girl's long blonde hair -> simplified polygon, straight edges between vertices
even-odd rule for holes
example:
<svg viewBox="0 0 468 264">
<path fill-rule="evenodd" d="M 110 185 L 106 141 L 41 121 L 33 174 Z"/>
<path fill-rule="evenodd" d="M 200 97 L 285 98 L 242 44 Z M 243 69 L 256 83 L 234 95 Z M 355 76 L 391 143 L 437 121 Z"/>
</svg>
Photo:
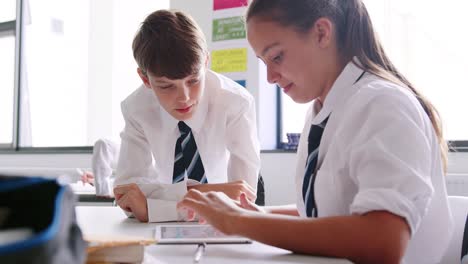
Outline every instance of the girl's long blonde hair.
<svg viewBox="0 0 468 264">
<path fill-rule="evenodd" d="M 356 65 L 364 70 L 380 77 L 408 88 L 416 97 L 429 117 L 438 139 L 440 147 L 444 170 L 446 173 L 447 165 L 448 145 L 444 139 L 440 115 L 432 103 L 417 90 L 397 69 L 386 54 L 374 30 L 370 17 L 362 0 L 253 0 L 247 11 L 246 22 L 253 17 L 259 17 L 265 20 L 270 20 L 286 27 L 292 26 L 299 32 L 307 32 L 315 23 L 320 17 L 327 17 L 335 24 L 339 51 L 347 61 L 355 57 L 359 60 L 359 63 L 354 62 Z"/>
</svg>

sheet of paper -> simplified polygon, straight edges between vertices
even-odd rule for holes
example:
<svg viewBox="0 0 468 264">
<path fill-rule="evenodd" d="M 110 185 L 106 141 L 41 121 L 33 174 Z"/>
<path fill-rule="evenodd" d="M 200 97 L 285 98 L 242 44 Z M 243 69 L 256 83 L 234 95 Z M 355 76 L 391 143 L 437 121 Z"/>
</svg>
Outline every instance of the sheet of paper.
<svg viewBox="0 0 468 264">
<path fill-rule="evenodd" d="M 184 196 L 187 192 L 187 181 L 183 181 L 178 183 L 172 184 L 139 184 L 140 188 L 147 198 L 152 199 L 156 199 L 172 201 L 180 201 Z"/>
</svg>

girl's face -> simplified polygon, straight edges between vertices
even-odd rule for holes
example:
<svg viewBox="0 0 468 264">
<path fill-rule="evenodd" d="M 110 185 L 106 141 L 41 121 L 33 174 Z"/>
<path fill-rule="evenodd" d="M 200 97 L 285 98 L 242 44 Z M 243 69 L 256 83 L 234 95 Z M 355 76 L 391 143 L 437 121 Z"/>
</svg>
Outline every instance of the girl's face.
<svg viewBox="0 0 468 264">
<path fill-rule="evenodd" d="M 257 56 L 264 62 L 267 68 L 267 78 L 270 83 L 279 85 L 283 90 L 287 94 L 297 103 L 307 103 L 318 97 L 323 102 L 327 93 L 338 75 L 335 71 L 336 65 L 336 51 L 332 34 L 332 25 L 329 19 L 324 18 L 320 18 L 311 29 L 304 33 L 299 33 L 292 27 L 285 27 L 278 24 L 278 23 L 253 17 L 247 22 L 247 37 L 249 42 Z"/>
<path fill-rule="evenodd" d="M 158 98 L 161 106 L 172 116 L 179 121 L 183 121 L 191 118 L 195 112 L 203 94 L 205 83 L 205 74 L 206 72 L 205 67 L 201 67 L 200 71 L 196 74 L 190 75 L 182 79 L 177 79 L 175 80 L 164 77 L 157 77 L 150 74 L 151 73 L 144 74 L 139 70 L 140 76 L 146 87 L 152 89 Z"/>
</svg>

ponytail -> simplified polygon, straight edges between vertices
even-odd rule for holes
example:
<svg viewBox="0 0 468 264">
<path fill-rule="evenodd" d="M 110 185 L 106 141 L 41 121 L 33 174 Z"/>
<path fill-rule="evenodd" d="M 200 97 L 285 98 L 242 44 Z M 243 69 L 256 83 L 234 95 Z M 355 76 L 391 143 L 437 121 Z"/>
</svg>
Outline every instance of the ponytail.
<svg viewBox="0 0 468 264">
<path fill-rule="evenodd" d="M 343 45 L 341 49 L 345 53 L 344 56 L 349 59 L 356 57 L 360 63 L 353 61 L 354 64 L 364 70 L 396 84 L 406 87 L 414 94 L 429 117 L 438 139 L 441 151 L 441 155 L 445 173 L 447 170 L 448 150 L 448 146 L 443 136 L 442 122 L 439 113 L 433 104 L 417 89 L 413 85 L 409 80 L 404 77 L 389 59 L 384 50 L 378 37 L 375 32 L 369 15 L 365 6 L 361 0 L 342 0 L 345 9 L 347 26 L 341 33 L 338 37 L 339 44 Z"/>
<path fill-rule="evenodd" d="M 362 0 L 253 0 L 247 11 L 246 22 L 253 17 L 258 17 L 265 20 L 271 20 L 285 27 L 293 26 L 298 32 L 307 32 L 315 23 L 320 17 L 327 17 L 335 24 L 336 28 L 338 49 L 341 54 L 346 61 L 352 61 L 358 67 L 368 72 L 394 83 L 407 88 L 413 93 L 420 103 L 430 120 L 437 136 L 441 151 L 441 155 L 445 173 L 447 170 L 447 163 L 448 147 L 446 141 L 444 140 L 440 115 L 434 106 L 400 73 L 387 56 L 375 32 L 367 10 Z M 355 57 L 359 61 L 353 61 Z"/>
</svg>

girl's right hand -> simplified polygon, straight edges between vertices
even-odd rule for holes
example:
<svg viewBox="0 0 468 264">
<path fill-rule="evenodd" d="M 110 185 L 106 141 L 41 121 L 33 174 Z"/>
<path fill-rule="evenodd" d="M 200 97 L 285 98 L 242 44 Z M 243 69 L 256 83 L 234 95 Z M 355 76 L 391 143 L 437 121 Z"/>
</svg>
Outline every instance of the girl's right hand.
<svg viewBox="0 0 468 264">
<path fill-rule="evenodd" d="M 252 202 L 248 199 L 246 194 L 245 193 L 241 193 L 239 201 L 239 206 L 244 209 L 257 212 L 266 213 L 266 212 L 263 207 L 259 206 Z"/>
<path fill-rule="evenodd" d="M 190 189 L 195 189 L 199 191 L 204 193 L 212 191 L 217 192 L 221 192 L 225 194 L 232 199 L 236 201 L 240 201 L 241 194 L 244 194 L 246 198 L 252 201 L 255 201 L 256 197 L 255 191 L 247 182 L 243 180 L 229 182 L 225 183 L 209 184 L 201 184 L 187 187 Z"/>
<path fill-rule="evenodd" d="M 197 216 L 199 221 L 203 223 L 207 222 L 223 233 L 228 234 L 236 234 L 235 227 L 236 218 L 241 216 L 247 212 L 244 209 L 240 208 L 238 204 L 234 200 L 230 199 L 227 195 L 221 192 L 201 192 L 196 189 L 191 189 L 178 204 L 177 207 L 180 210 L 188 210 L 189 220 L 193 220 Z"/>
</svg>

